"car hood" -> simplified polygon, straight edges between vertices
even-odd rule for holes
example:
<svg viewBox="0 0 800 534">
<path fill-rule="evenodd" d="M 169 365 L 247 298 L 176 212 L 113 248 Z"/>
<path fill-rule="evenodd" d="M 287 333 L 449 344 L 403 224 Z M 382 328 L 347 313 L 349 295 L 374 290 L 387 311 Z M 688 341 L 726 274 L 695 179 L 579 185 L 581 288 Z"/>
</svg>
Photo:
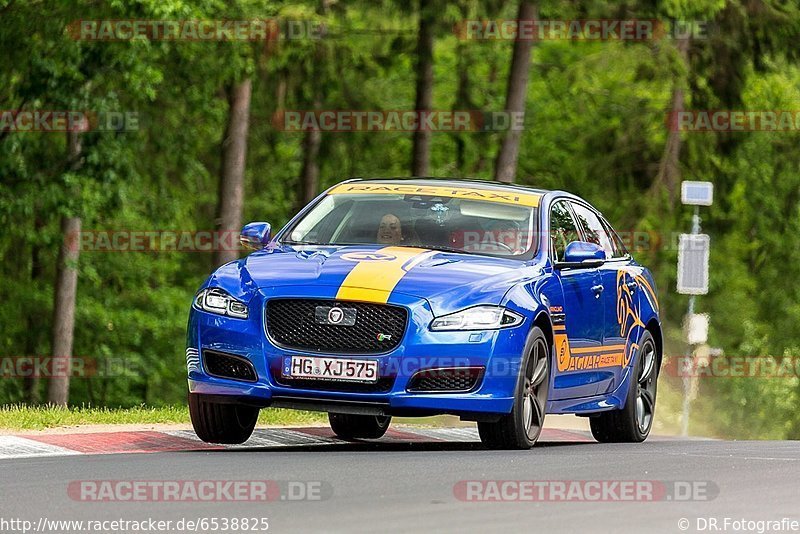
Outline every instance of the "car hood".
<svg viewBox="0 0 800 534">
<path fill-rule="evenodd" d="M 427 300 L 435 312 L 442 313 L 477 304 L 500 304 L 505 293 L 514 284 L 532 276 L 532 272 L 524 263 L 514 260 L 406 247 L 333 247 L 307 246 L 295 248 L 283 246 L 256 252 L 241 260 L 224 265 L 211 278 L 208 285 L 219 285 L 240 298 L 257 289 L 313 286 L 327 289 L 321 293 L 351 300 L 371 300 L 391 302 L 391 294 L 403 294 Z"/>
</svg>

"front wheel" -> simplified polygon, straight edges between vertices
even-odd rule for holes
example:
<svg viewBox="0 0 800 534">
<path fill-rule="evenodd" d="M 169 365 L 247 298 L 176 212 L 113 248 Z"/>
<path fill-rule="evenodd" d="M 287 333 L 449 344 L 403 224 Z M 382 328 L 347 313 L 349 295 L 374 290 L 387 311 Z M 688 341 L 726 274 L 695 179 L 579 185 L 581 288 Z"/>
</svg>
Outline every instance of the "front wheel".
<svg viewBox="0 0 800 534">
<path fill-rule="evenodd" d="M 651 430 L 655 411 L 658 371 L 658 358 L 655 342 L 650 332 L 645 331 L 640 341 L 639 358 L 634 367 L 626 399 L 625 405 L 622 409 L 605 412 L 590 418 L 590 425 L 592 433 L 596 440 L 603 443 L 622 442 L 642 442 L 647 438 Z"/>
<path fill-rule="evenodd" d="M 358 439 L 377 439 L 383 436 L 387 431 L 391 421 L 391 416 L 379 416 L 336 413 L 328 413 L 331 428 L 338 438 L 347 440 Z"/>
<path fill-rule="evenodd" d="M 550 350 L 543 332 L 539 327 L 534 327 L 529 338 L 516 387 L 514 404 L 511 413 L 503 416 L 498 422 L 478 422 L 478 429 L 482 443 L 492 449 L 529 449 L 534 445 L 542 431 L 545 414 L 549 383 Z"/>
<path fill-rule="evenodd" d="M 196 434 L 203 441 L 208 443 L 231 444 L 242 444 L 251 436 L 258 418 L 259 408 L 234 404 L 220 403 L 209 401 L 205 396 L 189 392 L 188 397 L 189 411 L 192 424 Z"/>
</svg>

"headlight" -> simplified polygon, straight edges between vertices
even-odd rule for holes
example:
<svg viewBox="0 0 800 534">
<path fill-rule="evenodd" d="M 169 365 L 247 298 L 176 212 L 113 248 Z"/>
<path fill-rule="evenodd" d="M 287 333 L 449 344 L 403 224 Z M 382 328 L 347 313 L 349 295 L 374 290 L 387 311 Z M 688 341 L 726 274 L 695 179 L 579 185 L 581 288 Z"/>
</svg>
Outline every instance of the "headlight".
<svg viewBox="0 0 800 534">
<path fill-rule="evenodd" d="M 478 306 L 433 319 L 429 329 L 436 331 L 477 330 L 489 330 L 517 326 L 523 322 L 524 317 L 503 307 L 495 306 Z"/>
<path fill-rule="evenodd" d="M 197 296 L 194 302 L 196 308 L 212 313 L 244 319 L 248 319 L 248 307 L 242 302 L 235 299 L 226 292 L 220 289 L 212 288 L 208 288 L 201 291 Z"/>
</svg>

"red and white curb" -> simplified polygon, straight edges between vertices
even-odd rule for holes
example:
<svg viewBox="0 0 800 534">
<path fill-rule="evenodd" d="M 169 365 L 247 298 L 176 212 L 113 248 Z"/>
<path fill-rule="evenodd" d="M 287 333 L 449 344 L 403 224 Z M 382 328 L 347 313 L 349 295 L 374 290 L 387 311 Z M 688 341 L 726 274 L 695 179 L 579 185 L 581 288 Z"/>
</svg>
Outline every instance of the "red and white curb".
<svg viewBox="0 0 800 534">
<path fill-rule="evenodd" d="M 336 437 L 328 427 L 307 427 L 303 428 L 271 428 L 257 429 L 246 443 L 239 445 L 225 445 L 207 444 L 198 439 L 192 430 L 106 432 L 100 433 L 14 435 L 0 436 L 0 460 L 5 459 L 63 456 L 85 454 L 121 454 L 238 449 L 263 449 L 328 445 L 339 445 L 349 443 Z M 399 443 L 479 442 L 477 428 L 436 428 L 401 427 L 389 429 L 384 437 L 371 443 Z M 594 442 L 589 432 L 553 429 L 544 429 L 539 441 L 548 442 Z"/>
</svg>

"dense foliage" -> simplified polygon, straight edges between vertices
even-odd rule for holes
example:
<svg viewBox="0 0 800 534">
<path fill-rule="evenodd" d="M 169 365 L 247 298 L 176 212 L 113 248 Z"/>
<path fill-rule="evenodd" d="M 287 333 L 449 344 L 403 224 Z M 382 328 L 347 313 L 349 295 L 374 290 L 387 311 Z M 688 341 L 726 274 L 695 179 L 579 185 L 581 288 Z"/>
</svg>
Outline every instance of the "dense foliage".
<svg viewBox="0 0 800 534">
<path fill-rule="evenodd" d="M 319 93 L 322 109 L 399 110 L 414 109 L 417 6 L 415 2 L 323 1 L 297 1 L 147 0 L 100 3 L 76 0 L 0 0 L 0 109 L 71 109 L 136 111 L 139 129 L 119 132 L 97 131 L 82 134 L 82 165 L 67 159 L 66 134 L 0 132 L 0 356 L 48 355 L 50 351 L 54 281 L 62 215 L 79 215 L 86 230 L 213 230 L 222 142 L 228 105 L 221 90 L 245 77 L 253 78 L 244 219 L 284 224 L 298 205 L 305 134 L 276 130 L 271 118 L 280 109 L 311 109 Z M 550 40 L 535 43 L 517 177 L 519 183 L 570 190 L 590 200 L 623 232 L 646 231 L 651 239 L 634 254 L 656 272 L 666 323 L 675 331 L 686 309 L 686 298 L 675 294 L 676 232 L 688 230 L 691 215 L 659 177 L 669 131 L 665 120 L 676 88 L 684 89 L 686 109 L 800 110 L 800 71 L 797 60 L 800 11 L 790 3 L 773 0 L 722 0 L 695 2 L 541 2 L 542 19 L 674 18 L 710 22 L 708 35 L 692 39 L 685 62 L 675 40 L 667 38 L 639 42 Z M 711 343 L 735 355 L 800 355 L 800 163 L 797 132 L 682 133 L 681 178 L 715 182 L 715 206 L 703 210 L 703 228 L 712 235 L 711 292 L 698 300 L 698 310 L 711 314 Z M 120 363 L 106 376 L 72 380 L 71 402 L 117 406 L 174 404 L 185 397 L 184 340 L 187 311 L 196 288 L 212 268 L 211 255 L 201 252 L 81 252 L 73 354 Z M 461 40 L 452 29 L 460 20 L 514 18 L 516 2 L 463 0 L 441 3 L 435 30 L 433 108 L 502 111 L 513 42 Z M 273 17 L 324 22 L 326 38 L 253 42 L 78 41 L 71 37 L 66 26 L 77 19 L 239 19 Z M 796 378 L 764 380 L 711 380 L 701 383 L 701 407 L 716 431 L 749 436 L 800 437 L 800 381 Z M 323 132 L 318 156 L 321 188 L 351 176 L 407 176 L 413 136 L 407 132 Z M 501 132 L 433 133 L 429 163 L 433 176 L 464 176 L 491 179 Z M 2 380 L 0 402 L 24 401 L 22 380 Z M 667 350 L 680 353 L 685 347 L 672 341 Z"/>
</svg>

